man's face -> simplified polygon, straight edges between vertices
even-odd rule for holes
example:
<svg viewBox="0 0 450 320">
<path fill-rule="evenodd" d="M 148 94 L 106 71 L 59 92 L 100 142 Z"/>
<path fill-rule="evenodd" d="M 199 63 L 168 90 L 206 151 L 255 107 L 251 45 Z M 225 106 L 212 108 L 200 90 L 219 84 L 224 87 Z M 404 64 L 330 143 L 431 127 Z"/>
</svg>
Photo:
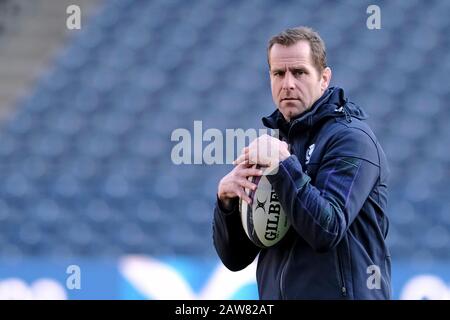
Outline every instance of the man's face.
<svg viewBox="0 0 450 320">
<path fill-rule="evenodd" d="M 328 86 L 331 78 L 331 70 L 327 67 L 319 74 L 313 63 L 311 55 L 310 46 L 307 41 L 300 41 L 288 47 L 278 44 L 273 45 L 270 51 L 270 73 L 272 97 L 277 107 L 287 121 L 309 109 L 315 101 L 319 99 Z"/>
</svg>

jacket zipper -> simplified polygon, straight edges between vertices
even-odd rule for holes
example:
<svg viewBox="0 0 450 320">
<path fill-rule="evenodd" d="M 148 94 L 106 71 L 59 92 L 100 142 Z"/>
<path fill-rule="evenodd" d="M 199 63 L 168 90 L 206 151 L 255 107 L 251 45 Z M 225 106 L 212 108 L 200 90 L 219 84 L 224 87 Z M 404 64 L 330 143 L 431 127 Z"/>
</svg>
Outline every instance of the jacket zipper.
<svg viewBox="0 0 450 320">
<path fill-rule="evenodd" d="M 293 245 L 291 248 L 287 259 L 286 262 L 283 267 L 282 270 L 280 277 L 280 292 L 282 300 L 286 299 L 285 298 L 283 294 L 284 291 L 283 280 L 284 273 L 290 260 L 294 247 L 295 249 L 296 241 L 294 241 Z"/>
<path fill-rule="evenodd" d="M 341 293 L 344 297 L 347 296 L 347 289 L 345 285 L 345 281 L 342 264 L 340 256 L 338 249 L 336 249 L 336 253 L 338 262 L 338 265 L 339 281 Z"/>
</svg>

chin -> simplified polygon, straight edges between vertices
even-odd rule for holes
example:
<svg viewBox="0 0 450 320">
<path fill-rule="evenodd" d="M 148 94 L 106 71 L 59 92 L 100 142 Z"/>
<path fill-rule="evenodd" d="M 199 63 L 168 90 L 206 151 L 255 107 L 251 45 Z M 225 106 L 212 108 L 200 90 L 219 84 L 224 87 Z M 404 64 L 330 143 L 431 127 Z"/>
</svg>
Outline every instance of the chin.
<svg viewBox="0 0 450 320">
<path fill-rule="evenodd" d="M 285 105 L 278 109 L 280 110 L 280 111 L 283 115 L 285 119 L 289 121 L 289 119 L 291 119 L 299 115 L 305 111 L 303 107 L 299 106 L 290 106 L 292 105 L 287 106 Z"/>
<path fill-rule="evenodd" d="M 292 110 L 280 109 L 281 114 L 282 114 L 285 119 L 285 120 L 289 122 L 292 118 L 296 117 L 299 113 Z"/>
</svg>

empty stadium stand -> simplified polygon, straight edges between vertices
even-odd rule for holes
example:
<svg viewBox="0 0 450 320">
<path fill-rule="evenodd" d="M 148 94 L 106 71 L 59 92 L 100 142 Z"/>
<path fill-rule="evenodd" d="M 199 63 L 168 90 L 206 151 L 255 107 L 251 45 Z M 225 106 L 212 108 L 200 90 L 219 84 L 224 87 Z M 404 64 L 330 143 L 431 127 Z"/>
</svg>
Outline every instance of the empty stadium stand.
<svg viewBox="0 0 450 320">
<path fill-rule="evenodd" d="M 263 127 L 259 119 L 273 110 L 266 64 L 266 42 L 270 36 L 289 26 L 310 25 L 320 32 L 328 47 L 328 61 L 333 70 L 332 84 L 343 87 L 350 99 L 363 106 L 370 116 L 370 122 L 389 158 L 391 170 L 389 213 L 391 224 L 389 240 L 394 258 L 410 261 L 427 256 L 432 261 L 450 258 L 450 151 L 450 120 L 448 75 L 450 71 L 450 1 L 382 1 L 382 30 L 367 30 L 366 23 L 368 1 L 343 2 L 322 0 L 292 1 L 260 0 L 236 1 L 164 1 L 112 0 L 103 2 L 98 12 L 81 31 L 69 33 L 67 43 L 39 79 L 30 93 L 19 101 L 15 113 L 0 129 L 0 257 L 28 255 L 37 256 L 116 256 L 126 253 L 215 255 L 211 235 L 212 210 L 218 181 L 232 167 L 225 165 L 174 165 L 170 158 L 172 146 L 171 133 L 178 128 L 193 129 L 193 120 L 202 120 L 204 128 L 242 128 Z"/>
</svg>

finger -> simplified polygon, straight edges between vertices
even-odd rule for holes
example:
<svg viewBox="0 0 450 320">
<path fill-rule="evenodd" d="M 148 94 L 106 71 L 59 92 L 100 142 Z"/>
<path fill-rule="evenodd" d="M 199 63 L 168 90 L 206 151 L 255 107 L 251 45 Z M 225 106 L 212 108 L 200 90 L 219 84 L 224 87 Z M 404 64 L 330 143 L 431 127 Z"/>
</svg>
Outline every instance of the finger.
<svg viewBox="0 0 450 320">
<path fill-rule="evenodd" d="M 248 161 L 248 156 L 245 154 L 243 154 L 239 156 L 233 163 L 234 165 L 238 165 L 244 162 L 248 162 L 247 159 Z"/>
<path fill-rule="evenodd" d="M 248 156 L 250 148 L 249 150 L 249 147 L 244 147 L 242 150 L 240 155 L 238 156 L 243 156 L 247 155 Z"/>
<path fill-rule="evenodd" d="M 263 174 L 263 170 L 254 168 L 248 168 L 246 169 L 242 169 L 238 174 L 246 177 L 253 176 L 262 176 Z"/>
<path fill-rule="evenodd" d="M 240 171 L 246 169 L 250 168 L 255 165 L 248 163 L 247 159 L 246 161 L 245 159 L 244 161 L 238 164 L 237 163 L 235 168 L 233 169 L 237 172 L 236 173 L 240 174 L 239 173 Z"/>
<path fill-rule="evenodd" d="M 245 154 L 249 152 L 249 147 L 244 147 L 241 152 L 241 154 Z"/>
<path fill-rule="evenodd" d="M 237 184 L 241 187 L 252 190 L 256 190 L 257 185 L 253 183 L 247 179 L 246 178 L 242 178 L 238 180 L 237 179 Z"/>
<path fill-rule="evenodd" d="M 250 197 L 247 195 L 243 189 L 242 188 L 238 194 L 241 199 L 246 202 L 247 202 L 247 204 L 251 205 L 252 202 Z"/>
<path fill-rule="evenodd" d="M 249 148 L 251 147 L 244 147 L 241 152 L 240 157 L 243 157 L 248 159 L 248 156 L 251 149 Z M 232 163 L 234 164 L 237 160 L 237 159 Z"/>
</svg>

